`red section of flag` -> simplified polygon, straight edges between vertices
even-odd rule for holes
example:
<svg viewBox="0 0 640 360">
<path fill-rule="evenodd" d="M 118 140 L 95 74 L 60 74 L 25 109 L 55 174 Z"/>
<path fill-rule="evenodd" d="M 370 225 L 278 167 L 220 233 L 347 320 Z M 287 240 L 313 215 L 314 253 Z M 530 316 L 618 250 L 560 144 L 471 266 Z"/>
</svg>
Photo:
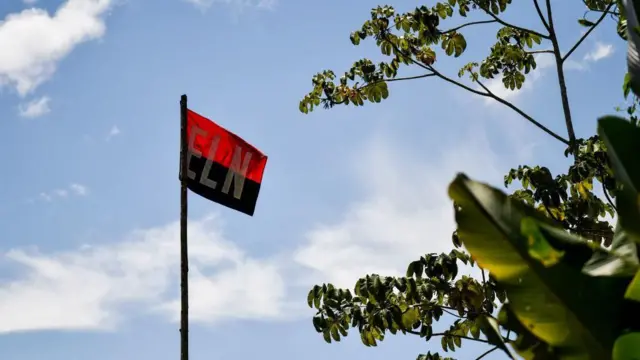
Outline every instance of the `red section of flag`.
<svg viewBox="0 0 640 360">
<path fill-rule="evenodd" d="M 243 160 L 250 152 L 251 156 L 245 178 L 256 182 L 261 183 L 267 160 L 267 156 L 235 134 L 223 128 L 212 121 L 188 109 L 187 114 L 187 138 L 189 151 L 201 153 L 203 157 L 207 158 L 227 168 L 231 167 L 234 152 L 241 151 Z"/>
</svg>

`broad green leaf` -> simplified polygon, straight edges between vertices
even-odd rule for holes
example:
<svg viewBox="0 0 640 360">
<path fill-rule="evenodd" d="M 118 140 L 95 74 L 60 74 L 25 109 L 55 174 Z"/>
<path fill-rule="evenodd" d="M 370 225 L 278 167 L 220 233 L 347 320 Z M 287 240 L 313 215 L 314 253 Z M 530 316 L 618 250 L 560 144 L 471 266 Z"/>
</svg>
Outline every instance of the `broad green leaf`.
<svg viewBox="0 0 640 360">
<path fill-rule="evenodd" d="M 625 298 L 630 300 L 634 300 L 635 301 L 640 302 L 640 271 L 638 271 L 635 275 L 628 287 L 625 293 Z M 640 323 L 639 326 L 640 328 Z"/>
<path fill-rule="evenodd" d="M 561 359 L 552 350 L 550 346 L 534 336 L 527 328 L 522 325 L 510 308 L 508 303 L 503 305 L 498 314 L 498 320 L 501 326 L 513 333 L 517 334 L 517 339 L 509 341 L 509 342 L 515 352 L 525 360 L 557 360 Z"/>
<path fill-rule="evenodd" d="M 640 154 L 640 129 L 624 119 L 612 116 L 608 116 L 598 119 L 598 132 L 607 147 L 607 151 L 616 180 L 623 186 L 621 192 L 616 198 L 619 220 L 622 227 L 636 242 L 640 242 L 640 162 L 637 158 L 637 154 Z"/>
<path fill-rule="evenodd" d="M 541 232 L 536 221 L 531 218 L 523 218 L 521 222 L 521 232 L 527 239 L 529 250 L 529 255 L 533 258 L 541 262 L 544 266 L 549 267 L 557 264 L 565 253 L 563 251 L 559 251 L 552 247 Z"/>
<path fill-rule="evenodd" d="M 616 229 L 610 251 L 603 249 L 597 249 L 594 253 L 593 257 L 587 262 L 583 268 L 583 272 L 592 276 L 633 276 L 639 270 L 640 266 L 637 250 L 637 245 L 618 225 Z"/>
<path fill-rule="evenodd" d="M 592 277 L 582 273 L 581 269 L 593 253 L 592 249 L 582 241 L 560 229 L 553 228 L 544 217 L 531 208 L 510 199 L 503 193 L 486 185 L 475 182 L 461 174 L 450 185 L 449 194 L 460 207 L 456 214 L 460 239 L 479 265 L 489 271 L 507 293 L 511 308 L 520 322 L 542 341 L 560 350 L 569 359 L 610 359 L 617 326 L 615 319 L 620 318 L 620 305 L 629 278 Z M 529 254 L 531 250 L 527 237 L 521 234 L 521 223 L 526 216 L 538 222 L 539 232 L 551 246 L 566 253 L 555 265 L 546 266 Z"/>
<path fill-rule="evenodd" d="M 513 357 L 508 349 L 502 336 L 497 322 L 494 318 L 484 315 L 478 319 L 478 322 L 482 331 L 485 335 L 489 344 L 493 345 L 505 352 L 510 359 L 513 359 Z"/>
<path fill-rule="evenodd" d="M 632 332 L 620 336 L 616 341 L 613 348 L 613 353 L 612 360 L 636 360 L 640 359 L 640 332 Z"/>
<path fill-rule="evenodd" d="M 636 95 L 640 95 L 640 56 L 639 52 L 640 48 L 640 35 L 638 32 L 638 27 L 640 24 L 638 14 L 640 3 L 636 0 L 626 0 L 624 3 L 624 9 L 627 21 L 627 41 L 628 45 L 627 56 L 627 63 L 630 76 L 630 85 L 633 91 Z"/>
</svg>

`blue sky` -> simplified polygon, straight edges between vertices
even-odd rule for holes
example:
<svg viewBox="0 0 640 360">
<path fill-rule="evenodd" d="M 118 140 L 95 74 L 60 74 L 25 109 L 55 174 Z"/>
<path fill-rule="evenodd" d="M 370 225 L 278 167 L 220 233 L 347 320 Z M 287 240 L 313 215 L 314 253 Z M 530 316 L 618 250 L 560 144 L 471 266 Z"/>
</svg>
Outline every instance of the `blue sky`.
<svg viewBox="0 0 640 360">
<path fill-rule="evenodd" d="M 192 360 L 262 357 L 270 359 L 327 358 L 414 359 L 417 354 L 439 349 L 439 343 L 426 344 L 415 338 L 390 338 L 376 349 L 363 347 L 355 333 L 339 344 L 327 345 L 313 329 L 305 300 L 307 289 L 318 281 L 351 287 L 358 276 L 370 272 L 399 274 L 408 262 L 424 253 L 448 251 L 454 223 L 445 188 L 456 172 L 464 171 L 477 178 L 500 186 L 503 174 L 519 164 L 543 164 L 558 171 L 564 168 L 561 145 L 505 108 L 433 79 L 393 85 L 389 101 L 356 109 L 341 107 L 305 115 L 298 112 L 298 101 L 310 88 L 312 74 L 328 67 L 340 72 L 361 56 L 379 57 L 370 43 L 354 48 L 347 38 L 379 0 L 313 2 L 305 0 L 43 0 L 35 1 L 5 0 L 0 3 L 0 162 L 4 168 L 0 201 L 0 355 L 11 360 L 110 359 L 177 359 L 179 341 L 177 328 L 179 183 L 178 179 L 179 96 L 188 93 L 190 107 L 238 134 L 270 156 L 255 216 L 250 218 L 192 195 L 190 201 Z M 596 118 L 622 102 L 620 86 L 625 67 L 625 47 L 609 20 L 577 50 L 566 74 L 578 136 L 593 135 Z M 531 115 L 564 136 L 561 108 L 551 59 L 539 59 L 540 66 L 522 91 L 514 93 L 495 88 Z M 439 70 L 455 75 L 460 64 L 481 59 L 488 49 L 487 28 L 469 35 L 469 49 L 463 60 L 438 63 Z M 575 19 L 583 14 L 581 1 L 554 1 L 556 19 Z M 568 48 L 583 31 L 575 21 L 559 21 L 562 48 Z M 530 7 L 513 7 L 506 18 L 536 28 Z M 456 355 L 461 359 L 473 359 L 483 348 L 470 345 Z M 399 0 L 393 4 L 403 11 L 415 5 L 415 1 Z"/>
</svg>

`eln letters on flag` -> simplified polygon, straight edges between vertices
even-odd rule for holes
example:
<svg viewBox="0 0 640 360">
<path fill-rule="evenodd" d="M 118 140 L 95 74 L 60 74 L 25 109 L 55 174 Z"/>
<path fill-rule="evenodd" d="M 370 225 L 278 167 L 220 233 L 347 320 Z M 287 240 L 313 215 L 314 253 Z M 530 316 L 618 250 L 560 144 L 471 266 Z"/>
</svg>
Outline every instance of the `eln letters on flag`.
<svg viewBox="0 0 640 360">
<path fill-rule="evenodd" d="M 212 121 L 192 111 L 187 109 L 187 187 L 195 193 L 207 199 L 251 216 L 254 213 L 267 160 L 267 156 L 238 136 L 216 124 Z"/>
</svg>

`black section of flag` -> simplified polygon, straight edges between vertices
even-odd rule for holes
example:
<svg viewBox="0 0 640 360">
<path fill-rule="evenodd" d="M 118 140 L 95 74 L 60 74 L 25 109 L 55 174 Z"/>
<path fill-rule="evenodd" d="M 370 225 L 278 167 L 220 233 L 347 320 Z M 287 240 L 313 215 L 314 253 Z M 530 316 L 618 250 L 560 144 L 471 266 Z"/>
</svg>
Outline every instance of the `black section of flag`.
<svg viewBox="0 0 640 360">
<path fill-rule="evenodd" d="M 188 166 L 189 170 L 187 178 L 187 187 L 195 193 L 207 199 L 251 216 L 253 216 L 255 209 L 260 188 L 260 184 L 245 177 L 239 199 L 234 196 L 236 191 L 237 177 L 242 175 L 235 175 L 236 179 L 229 181 L 230 186 L 225 194 L 224 189 L 225 182 L 230 174 L 230 169 L 208 159 L 204 157 L 194 156 L 189 156 Z M 208 161 L 210 164 L 210 168 L 206 169 Z M 202 173 L 207 173 L 204 177 Z"/>
</svg>

